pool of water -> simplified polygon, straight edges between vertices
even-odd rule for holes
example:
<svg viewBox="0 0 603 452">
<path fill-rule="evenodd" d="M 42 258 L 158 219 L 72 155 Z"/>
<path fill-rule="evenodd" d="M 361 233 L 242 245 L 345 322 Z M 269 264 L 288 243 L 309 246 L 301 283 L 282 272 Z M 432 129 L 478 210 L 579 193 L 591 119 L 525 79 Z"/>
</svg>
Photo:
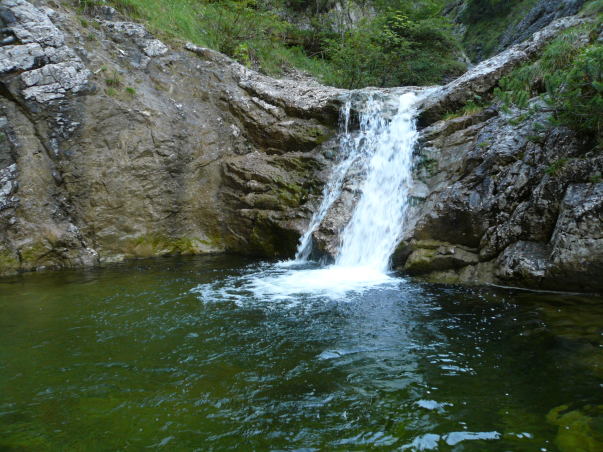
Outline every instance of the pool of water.
<svg viewBox="0 0 603 452">
<path fill-rule="evenodd" d="M 305 294 L 304 279 L 317 269 L 296 269 L 230 257 L 205 257 L 142 261 L 100 269 L 36 274 L 0 279 L 0 451 L 233 450 L 307 450 L 603 451 L 603 298 L 544 294 L 496 289 L 471 289 L 419 284 L 393 277 L 356 287 L 351 291 L 316 290 Z"/>
</svg>

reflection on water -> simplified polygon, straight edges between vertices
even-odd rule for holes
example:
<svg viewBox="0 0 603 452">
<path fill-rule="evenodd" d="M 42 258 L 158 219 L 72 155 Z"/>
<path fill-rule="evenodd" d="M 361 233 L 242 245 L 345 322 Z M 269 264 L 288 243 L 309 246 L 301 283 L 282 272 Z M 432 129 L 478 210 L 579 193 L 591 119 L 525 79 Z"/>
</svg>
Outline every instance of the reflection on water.
<svg viewBox="0 0 603 452">
<path fill-rule="evenodd" d="M 0 280 L 0 450 L 302 450 L 452 450 L 456 451 L 561 450 L 603 450 L 603 299 L 486 289 L 473 290 L 417 284 L 392 277 L 337 294 L 326 281 L 336 277 L 356 281 L 359 275 L 328 275 L 310 267 L 294 269 L 221 256 L 140 262 L 98 270 L 49 273 Z M 321 285 L 307 295 L 309 284 Z"/>
</svg>

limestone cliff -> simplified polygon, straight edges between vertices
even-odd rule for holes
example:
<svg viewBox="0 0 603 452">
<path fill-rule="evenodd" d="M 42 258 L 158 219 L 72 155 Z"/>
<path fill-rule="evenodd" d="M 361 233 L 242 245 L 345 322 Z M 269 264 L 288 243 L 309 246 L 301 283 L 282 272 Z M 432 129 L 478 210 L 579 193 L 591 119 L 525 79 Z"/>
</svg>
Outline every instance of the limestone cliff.
<svg viewBox="0 0 603 452">
<path fill-rule="evenodd" d="M 111 7 L 98 8 L 94 17 L 78 16 L 73 10 L 61 6 L 51 9 L 45 1 L 5 0 L 0 1 L 0 27 L 3 31 L 0 50 L 0 272 L 89 265 L 129 258 L 167 254 L 231 251 L 271 257 L 291 254 L 330 165 L 338 108 L 338 91 L 307 80 L 272 80 L 250 70 L 216 52 L 180 42 L 167 45 L 150 35 L 142 25 L 124 21 Z"/>
</svg>

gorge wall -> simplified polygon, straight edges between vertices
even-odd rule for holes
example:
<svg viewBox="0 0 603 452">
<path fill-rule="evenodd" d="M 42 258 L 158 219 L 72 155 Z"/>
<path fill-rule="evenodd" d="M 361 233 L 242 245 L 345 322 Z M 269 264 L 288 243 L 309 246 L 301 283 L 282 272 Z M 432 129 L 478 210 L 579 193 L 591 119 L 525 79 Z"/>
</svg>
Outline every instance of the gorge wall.
<svg viewBox="0 0 603 452">
<path fill-rule="evenodd" d="M 111 7 L 98 8 L 96 17 L 84 17 L 61 5 L 19 0 L 3 0 L 0 4 L 0 18 L 4 31 L 0 53 L 0 273 L 96 264 L 129 258 L 168 254 L 230 251 L 274 257 L 293 253 L 298 236 L 311 212 L 310 204 L 319 194 L 333 151 L 338 112 L 337 91 L 306 80 L 274 80 L 261 76 L 216 52 L 177 42 L 169 47 L 149 34 L 141 25 L 122 21 Z"/>
<path fill-rule="evenodd" d="M 266 257 L 292 257 L 298 239 L 319 202 L 323 186 L 337 157 L 337 115 L 346 91 L 322 86 L 303 76 L 277 80 L 258 74 L 218 53 L 186 43 L 159 41 L 140 25 L 126 21 L 110 7 L 97 8 L 94 15 L 83 17 L 64 5 L 43 1 L 1 0 L 0 9 L 0 119 L 0 273 L 91 265 L 137 257 L 226 251 Z M 428 90 L 420 112 L 421 137 L 415 174 L 413 222 L 393 258 L 396 269 L 434 281 L 508 284 L 571 290 L 601 290 L 603 285 L 596 277 L 603 269 L 603 184 L 595 178 L 603 169 L 603 160 L 570 131 L 559 127 L 535 133 L 534 126 L 551 114 L 545 110 L 527 119 L 518 111 L 505 112 L 498 104 L 472 115 L 442 121 L 443 113 L 459 108 L 475 94 L 490 93 L 501 77 L 538 53 L 549 39 L 583 19 L 572 17 L 556 21 L 528 41 L 486 61 L 444 87 Z M 316 252 L 332 256 L 354 200 L 354 184 L 350 182 L 315 235 Z"/>
</svg>

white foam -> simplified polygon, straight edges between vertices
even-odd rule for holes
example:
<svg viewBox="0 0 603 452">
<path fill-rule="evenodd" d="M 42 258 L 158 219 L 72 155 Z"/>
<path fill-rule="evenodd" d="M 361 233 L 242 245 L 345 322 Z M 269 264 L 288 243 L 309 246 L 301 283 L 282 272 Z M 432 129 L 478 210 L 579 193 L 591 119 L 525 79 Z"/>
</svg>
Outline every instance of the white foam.
<svg viewBox="0 0 603 452">
<path fill-rule="evenodd" d="M 225 300 L 241 304 L 250 300 L 266 302 L 284 300 L 295 303 L 307 298 L 344 299 L 351 293 L 360 293 L 376 287 L 398 284 L 400 280 L 388 272 L 389 260 L 402 232 L 409 201 L 409 192 L 412 181 L 412 155 L 417 136 L 414 122 L 416 94 L 406 93 L 397 98 L 397 108 L 390 120 L 383 115 L 384 101 L 372 96 L 365 104 L 360 115 L 360 130 L 354 133 L 349 132 L 351 101 L 346 102 L 342 112 L 343 121 L 341 159 L 324 191 L 322 204 L 314 215 L 306 232 L 302 236 L 295 260 L 282 262 L 253 270 L 243 275 L 200 286 L 193 290 L 205 301 Z M 361 195 L 349 223 L 342 234 L 342 245 L 335 264 L 321 268 L 308 268 L 308 258 L 311 252 L 311 236 L 341 192 L 346 175 L 356 160 L 361 162 L 366 174 L 361 187 Z"/>
<path fill-rule="evenodd" d="M 286 301 L 295 305 L 303 300 L 320 298 L 326 300 L 343 299 L 352 294 L 359 294 L 376 287 L 390 286 L 399 284 L 401 279 L 369 267 L 358 266 L 354 267 L 332 266 L 321 268 L 306 268 L 302 269 L 288 268 L 277 264 L 254 270 L 250 269 L 249 273 L 240 276 L 228 278 L 224 280 L 200 285 L 192 290 L 205 302 L 212 302 L 229 301 L 241 305 L 252 302 L 263 302 Z"/>
</svg>

